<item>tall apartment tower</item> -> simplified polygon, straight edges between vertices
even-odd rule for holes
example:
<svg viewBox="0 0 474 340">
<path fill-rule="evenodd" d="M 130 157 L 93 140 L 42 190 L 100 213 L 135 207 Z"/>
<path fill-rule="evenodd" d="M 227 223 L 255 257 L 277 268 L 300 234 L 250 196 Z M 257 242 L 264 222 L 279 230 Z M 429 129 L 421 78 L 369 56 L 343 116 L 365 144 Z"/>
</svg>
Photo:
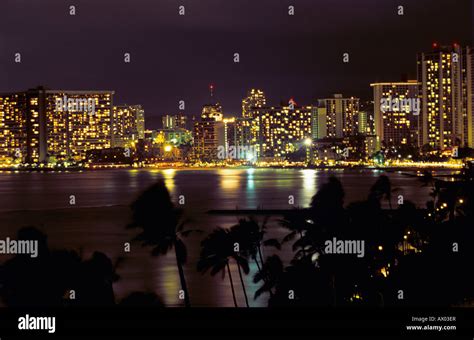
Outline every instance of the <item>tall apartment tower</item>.
<svg viewBox="0 0 474 340">
<path fill-rule="evenodd" d="M 470 47 L 466 47 L 465 57 L 466 63 L 466 87 L 465 85 L 466 92 L 463 98 L 465 98 L 466 115 L 465 120 L 465 142 L 467 147 L 474 148 L 474 55 L 473 51 Z"/>
<path fill-rule="evenodd" d="M 265 107 L 266 103 L 266 100 L 265 95 L 263 91 L 258 89 L 252 89 L 247 92 L 247 97 L 242 100 L 242 118 L 246 119 L 247 118 L 252 118 L 252 115 L 253 109 L 258 108 Z"/>
<path fill-rule="evenodd" d="M 358 134 L 359 130 L 359 99 L 353 97 L 345 98 L 340 94 L 334 94 L 333 98 L 320 99 L 318 105 L 318 135 L 322 138 L 328 137 L 333 138 L 342 138 Z"/>
<path fill-rule="evenodd" d="M 374 103 L 374 116 L 375 134 L 378 140 L 386 146 L 411 145 L 418 146 L 419 142 L 418 134 L 419 120 L 421 116 L 421 107 L 419 97 L 419 83 L 415 80 L 410 80 L 405 82 L 384 82 L 370 84 L 373 89 Z"/>
<path fill-rule="evenodd" d="M 73 159 L 79 161 L 84 159 L 88 150 L 107 148 L 111 147 L 113 91 L 84 91 L 50 90 L 39 87 L 22 92 L 0 94 L 0 159 L 25 163 L 32 163 L 47 162 L 54 158 L 58 160 Z"/>
<path fill-rule="evenodd" d="M 181 113 L 180 114 L 172 115 L 164 115 L 162 118 L 162 125 L 163 129 L 186 129 L 187 121 L 187 116 Z"/>
<path fill-rule="evenodd" d="M 144 139 L 144 130 L 145 124 L 144 115 L 144 111 L 140 105 L 122 105 L 113 107 L 112 132 L 112 147 L 129 147 Z"/>
<path fill-rule="evenodd" d="M 251 133 L 252 137 L 251 144 L 256 147 L 256 151 L 259 158 L 264 157 L 272 157 L 283 158 L 295 151 L 302 146 L 306 138 L 312 137 L 312 106 L 282 106 L 278 107 L 265 107 L 253 109 L 251 124 Z"/>
<path fill-rule="evenodd" d="M 473 146 L 473 127 L 472 78 L 472 51 L 470 47 L 463 48 L 457 44 L 450 46 L 440 46 L 434 43 L 432 51 L 418 54 L 417 63 L 417 70 L 418 80 L 421 84 L 420 89 L 420 95 L 422 103 L 422 114 L 420 123 L 420 144 L 429 146 L 435 149 L 442 150 L 448 149 L 454 146 Z"/>
<path fill-rule="evenodd" d="M 193 148 L 195 157 L 200 160 L 205 161 L 211 161 L 217 159 L 218 142 L 218 129 L 219 125 L 218 123 L 223 121 L 223 117 L 222 106 L 218 103 L 213 104 L 207 104 L 202 107 L 201 120 L 194 123 L 194 129 L 193 133 L 194 141 Z"/>
</svg>

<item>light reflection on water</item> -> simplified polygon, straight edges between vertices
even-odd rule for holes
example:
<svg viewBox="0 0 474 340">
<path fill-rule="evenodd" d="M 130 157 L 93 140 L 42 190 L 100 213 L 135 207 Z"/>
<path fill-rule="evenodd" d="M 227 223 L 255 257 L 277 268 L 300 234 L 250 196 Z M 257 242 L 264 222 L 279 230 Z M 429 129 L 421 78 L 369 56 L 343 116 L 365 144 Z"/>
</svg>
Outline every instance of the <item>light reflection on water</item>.
<svg viewBox="0 0 474 340">
<path fill-rule="evenodd" d="M 216 174 L 219 176 L 219 180 L 220 186 L 223 191 L 224 192 L 231 191 L 231 192 L 236 190 L 239 189 L 241 178 L 242 180 L 242 173 L 240 170 L 232 169 L 219 169 Z"/>
<path fill-rule="evenodd" d="M 166 170 L 162 170 L 162 172 L 165 184 L 168 189 L 168 190 L 173 191 L 175 188 L 175 183 L 174 181 L 176 169 L 166 169 Z"/>
<path fill-rule="evenodd" d="M 315 192 L 314 193 L 314 188 L 316 188 L 317 177 L 316 174 L 316 170 L 312 169 L 303 169 L 301 171 L 303 175 L 303 190 L 304 198 L 305 202 L 306 202 L 311 199 Z"/>
<path fill-rule="evenodd" d="M 177 170 L 173 169 L 155 170 L 141 169 L 51 173 L 0 173 L 0 233 L 0 239 L 15 235 L 17 228 L 27 225 L 41 226 L 48 235 L 50 244 L 56 248 L 84 249 L 84 254 L 90 254 L 96 250 L 102 251 L 114 260 L 123 255 L 123 244 L 132 238 L 134 232 L 124 229 L 130 218 L 129 205 L 140 193 L 159 178 L 163 178 L 175 203 L 180 195 L 185 195 L 186 199 L 183 208 L 187 217 L 193 219 L 191 227 L 198 227 L 207 233 L 217 226 L 230 227 L 239 219 L 235 216 L 219 216 L 206 214 L 207 210 L 263 207 L 267 209 L 289 209 L 288 196 L 295 195 L 295 206 L 307 207 L 317 190 L 332 174 L 341 179 L 346 193 L 346 203 L 366 198 L 369 188 L 383 172 L 364 170 L 343 171 L 304 169 L 250 169 Z M 150 258 L 150 249 L 136 246 L 118 270 L 121 278 L 114 286 L 118 300 L 136 290 L 155 291 L 167 305 L 179 305 L 178 294 L 180 284 L 175 259 L 171 252 L 167 257 Z M 195 269 L 200 249 L 200 241 L 205 235 L 189 237 L 186 241 L 189 257 L 185 270 L 192 303 L 199 306 L 233 306 L 228 278 L 214 277 L 197 273 Z M 422 187 L 417 179 L 398 173 L 387 173 L 396 192 L 404 195 L 405 201 L 410 200 L 422 207 L 429 198 L 430 187 Z M 267 302 L 265 297 L 255 301 L 253 295 L 258 286 L 252 282 L 256 264 L 251 263 L 252 272 L 245 279 L 251 306 L 264 306 Z M 282 238 L 285 232 L 273 221 L 269 222 L 270 237 Z M 240 306 L 244 303 L 241 286 L 235 284 Z M 293 256 L 288 249 L 279 254 L 286 262 Z M 76 197 L 76 206 L 69 206 L 69 197 L 73 193 Z M 233 277 L 238 278 L 237 268 L 232 264 Z M 87 207 L 99 207 L 95 209 L 80 209 Z M 13 210 L 24 210 L 17 213 Z"/>
<path fill-rule="evenodd" d="M 154 170 L 135 169 L 127 170 L 108 170 L 77 173 L 0 173 L 0 211 L 42 209 L 69 208 L 69 195 L 76 194 L 76 207 L 94 207 L 118 205 L 128 205 L 141 192 L 161 177 L 175 199 L 181 194 L 186 194 L 187 207 L 194 212 L 218 208 L 231 209 L 236 206 L 251 208 L 258 206 L 277 209 L 288 208 L 288 195 L 294 195 L 297 206 L 307 206 L 318 189 L 332 174 L 340 178 L 346 191 L 346 203 L 366 198 L 369 189 L 382 172 L 366 170 L 339 171 L 333 170 L 295 169 L 249 169 L 178 170 L 174 169 Z M 427 188 L 421 188 L 416 178 L 405 176 L 399 173 L 389 173 L 393 187 L 402 191 L 406 199 L 412 200 L 418 205 L 425 205 Z"/>
</svg>

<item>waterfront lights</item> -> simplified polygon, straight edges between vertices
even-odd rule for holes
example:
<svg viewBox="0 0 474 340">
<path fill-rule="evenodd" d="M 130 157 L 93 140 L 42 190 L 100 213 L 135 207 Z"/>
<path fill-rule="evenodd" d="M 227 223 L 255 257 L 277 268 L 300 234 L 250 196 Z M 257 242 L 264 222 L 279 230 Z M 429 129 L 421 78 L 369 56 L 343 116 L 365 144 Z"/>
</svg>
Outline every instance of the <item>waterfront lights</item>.
<svg viewBox="0 0 474 340">
<path fill-rule="evenodd" d="M 253 152 L 248 152 L 246 155 L 246 160 L 250 162 L 255 162 L 256 158 L 256 154 L 252 153 Z"/>
</svg>

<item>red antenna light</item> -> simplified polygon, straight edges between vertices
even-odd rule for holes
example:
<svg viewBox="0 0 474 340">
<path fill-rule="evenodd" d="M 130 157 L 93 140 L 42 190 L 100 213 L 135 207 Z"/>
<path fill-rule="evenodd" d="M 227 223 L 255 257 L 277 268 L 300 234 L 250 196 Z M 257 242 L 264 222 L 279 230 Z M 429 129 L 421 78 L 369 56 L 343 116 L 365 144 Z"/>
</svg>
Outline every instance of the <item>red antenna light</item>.
<svg viewBox="0 0 474 340">
<path fill-rule="evenodd" d="M 437 42 L 433 42 L 432 46 L 433 48 L 437 48 L 438 47 L 438 43 Z"/>
</svg>

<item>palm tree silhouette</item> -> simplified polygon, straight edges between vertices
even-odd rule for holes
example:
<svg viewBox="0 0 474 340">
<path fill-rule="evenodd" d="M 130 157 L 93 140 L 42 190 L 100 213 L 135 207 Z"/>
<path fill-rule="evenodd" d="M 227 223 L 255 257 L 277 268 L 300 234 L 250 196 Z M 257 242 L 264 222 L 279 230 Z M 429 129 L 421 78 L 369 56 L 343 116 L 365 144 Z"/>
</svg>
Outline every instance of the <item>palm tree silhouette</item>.
<svg viewBox="0 0 474 340">
<path fill-rule="evenodd" d="M 273 238 L 264 240 L 264 237 L 267 231 L 267 224 L 270 217 L 266 216 L 261 225 L 258 220 L 252 216 L 246 219 L 239 219 L 238 223 L 231 228 L 232 234 L 235 241 L 239 243 L 241 255 L 254 260 L 259 271 L 264 261 L 262 250 L 262 246 L 269 247 L 273 247 L 277 249 L 281 249 L 281 245 L 278 240 Z M 259 263 L 258 257 L 260 261 Z"/>
<path fill-rule="evenodd" d="M 392 205 L 391 201 L 392 197 L 392 190 L 393 192 L 389 178 L 385 175 L 381 175 L 370 189 L 369 198 L 369 200 L 372 200 L 380 202 L 384 197 L 388 202 L 390 210 L 392 210 Z"/>
<path fill-rule="evenodd" d="M 232 292 L 234 306 L 238 308 L 230 266 L 230 259 L 234 259 L 240 269 L 241 267 L 246 275 L 249 273 L 249 268 L 248 261 L 235 250 L 236 242 L 230 230 L 221 228 L 217 228 L 201 242 L 201 253 L 197 265 L 197 270 L 203 274 L 210 270 L 210 274 L 213 276 L 222 271 L 222 277 L 225 278 L 226 270 L 228 274 Z"/>
<path fill-rule="evenodd" d="M 234 225 L 230 230 L 231 235 L 230 236 L 234 241 L 238 243 L 239 247 L 239 254 L 243 257 L 247 259 L 251 256 L 255 259 L 256 250 L 254 246 L 254 241 L 257 237 L 258 229 L 248 228 L 249 224 L 244 219 L 240 219 L 238 224 Z M 247 294 L 245 284 L 243 280 L 241 268 L 239 262 L 237 262 L 239 274 L 240 279 L 244 295 L 246 306 L 249 307 L 248 297 Z"/>
<path fill-rule="evenodd" d="M 264 263 L 261 270 L 254 275 L 253 282 L 256 283 L 263 281 L 263 285 L 255 292 L 254 299 L 256 299 L 264 293 L 269 292 L 271 299 L 274 295 L 273 290 L 276 286 L 282 275 L 284 271 L 283 263 L 277 254 L 272 256 L 268 257 Z"/>
<path fill-rule="evenodd" d="M 239 276 L 241 283 L 244 295 L 246 306 L 247 307 L 249 307 L 249 303 L 248 298 L 244 281 L 243 282 L 242 270 L 241 266 L 239 262 L 237 262 L 238 269 L 239 275 Z M 249 268 L 246 273 L 247 275 L 249 271 Z M 248 267 L 248 262 L 247 264 L 247 269 Z"/>
<path fill-rule="evenodd" d="M 131 207 L 133 213 L 132 218 L 132 222 L 126 228 L 139 228 L 143 230 L 134 239 L 134 241 L 140 241 L 143 246 L 153 246 L 152 252 L 152 256 L 164 255 L 174 248 L 179 275 L 182 289 L 184 293 L 185 306 L 190 307 L 191 305 L 183 267 L 187 259 L 187 250 L 182 238 L 187 236 L 193 232 L 199 232 L 199 230 L 184 230 L 187 221 L 182 221 L 182 210 L 176 209 L 171 200 L 170 195 L 165 185 L 163 180 L 160 180 L 141 194 Z"/>
<path fill-rule="evenodd" d="M 292 249 L 296 252 L 295 257 L 300 258 L 305 258 L 307 254 L 306 249 L 308 245 L 308 238 L 303 237 L 311 228 L 314 222 L 310 220 L 306 211 L 297 208 L 290 212 L 285 215 L 283 219 L 279 220 L 279 224 L 284 228 L 289 230 L 289 233 L 283 238 L 282 243 L 292 242 L 294 241 Z M 298 238 L 295 242 L 295 240 L 298 236 Z"/>
<path fill-rule="evenodd" d="M 231 232 L 233 240 L 239 244 L 239 255 L 248 260 L 249 258 L 253 259 L 257 266 L 259 272 L 260 272 L 264 262 L 262 251 L 262 246 L 271 246 L 280 249 L 281 247 L 280 242 L 276 239 L 271 239 L 263 240 L 266 230 L 268 220 L 267 216 L 260 226 L 259 222 L 253 217 L 239 219 L 237 224 L 231 227 Z M 248 298 L 246 292 L 245 286 L 241 277 L 244 294 L 247 306 L 248 306 Z M 260 258 L 260 264 L 259 262 L 258 257 Z M 239 268 L 239 275 L 240 271 L 240 265 Z"/>
<path fill-rule="evenodd" d="M 335 177 L 330 177 L 327 183 L 323 184 L 316 194 L 312 198 L 309 209 L 304 210 L 298 209 L 288 213 L 280 223 L 283 227 L 291 231 L 282 241 L 287 242 L 294 240 L 298 234 L 299 238 L 294 242 L 292 247 L 295 252 L 294 260 L 312 261 L 312 256 L 321 253 L 322 244 L 330 236 L 338 235 L 347 226 L 347 213 L 344 207 L 344 201 L 345 193 L 341 182 Z"/>
</svg>

